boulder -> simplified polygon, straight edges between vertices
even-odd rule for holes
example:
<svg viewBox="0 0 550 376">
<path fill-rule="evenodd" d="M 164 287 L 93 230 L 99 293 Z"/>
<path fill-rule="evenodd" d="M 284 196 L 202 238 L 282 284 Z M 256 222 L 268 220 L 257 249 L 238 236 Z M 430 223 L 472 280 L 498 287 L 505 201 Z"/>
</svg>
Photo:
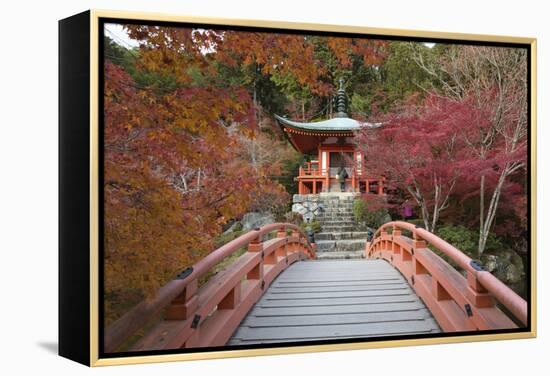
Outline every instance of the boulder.
<svg viewBox="0 0 550 376">
<path fill-rule="evenodd" d="M 294 195 L 293 198 L 292 212 L 300 214 L 303 218 L 305 222 L 309 222 L 314 221 L 317 217 L 322 211 L 323 206 L 323 202 L 320 200 L 318 195 Z"/>
<path fill-rule="evenodd" d="M 503 282 L 513 288 L 515 284 L 517 284 L 523 280 L 525 274 L 523 262 L 520 256 L 515 252 L 509 249 L 505 249 L 497 252 L 491 251 L 493 253 L 487 253 L 482 256 L 481 259 L 484 269 L 492 273 Z"/>
<path fill-rule="evenodd" d="M 245 214 L 240 222 L 242 225 L 242 229 L 246 231 L 259 227 L 261 227 L 266 224 L 275 223 L 275 220 L 272 213 L 268 212 L 251 212 Z"/>
<path fill-rule="evenodd" d="M 233 232 L 238 229 L 242 229 L 242 228 L 239 221 L 236 221 L 232 223 L 223 233 L 225 235 L 229 233 Z"/>
</svg>

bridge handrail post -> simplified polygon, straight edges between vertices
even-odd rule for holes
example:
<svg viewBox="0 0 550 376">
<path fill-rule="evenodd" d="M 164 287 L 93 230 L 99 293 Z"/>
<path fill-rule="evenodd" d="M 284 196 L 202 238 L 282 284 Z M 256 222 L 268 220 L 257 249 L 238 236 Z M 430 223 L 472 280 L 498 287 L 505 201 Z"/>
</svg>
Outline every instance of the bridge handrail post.
<svg viewBox="0 0 550 376">
<path fill-rule="evenodd" d="M 495 300 L 502 304 L 518 319 L 523 323 L 527 325 L 528 317 L 528 311 L 527 302 L 518 295 L 511 289 L 489 272 L 483 269 L 469 257 L 456 248 L 434 234 L 422 228 L 420 228 L 410 223 L 400 221 L 386 222 L 378 228 L 373 236 L 372 242 L 367 245 L 366 253 L 367 257 L 372 257 L 375 251 L 380 252 L 380 245 L 384 245 L 387 233 L 385 228 L 392 227 L 392 241 L 395 241 L 398 236 L 401 236 L 401 229 L 407 230 L 412 233 L 412 241 L 411 246 L 413 250 L 424 249 L 431 251 L 427 248 L 429 244 L 447 256 L 466 272 L 467 289 L 466 290 L 466 298 L 475 308 L 487 308 L 495 306 Z"/>
<path fill-rule="evenodd" d="M 288 242 L 287 230 L 291 230 L 292 235 L 301 245 L 297 251 L 303 251 L 311 258 L 315 257 L 314 248 L 308 241 L 302 230 L 297 225 L 286 223 L 273 223 L 253 230 L 225 244 L 206 256 L 175 279 L 160 288 L 152 299 L 139 303 L 114 322 L 108 327 L 104 328 L 104 351 L 109 352 L 116 351 L 118 347 L 153 318 L 158 316 L 165 310 L 165 320 L 193 320 L 197 318 L 197 313 L 199 309 L 199 294 L 201 290 L 198 285 L 199 279 L 207 274 L 212 268 L 229 255 L 246 246 L 249 253 L 263 252 L 264 248 L 263 236 L 277 230 L 277 237 L 286 237 Z M 240 297 L 240 283 L 231 289 L 228 294 L 220 298 L 221 309 L 228 309 L 238 304 Z M 251 276 L 262 280 L 263 268 L 263 259 L 256 266 L 257 275 L 251 272 Z M 197 331 L 189 341 L 195 341 Z M 285 243 L 285 255 L 287 247 Z"/>
<path fill-rule="evenodd" d="M 394 224 L 393 226 L 392 224 L 392 235 L 393 237 L 397 237 L 402 235 L 401 230 L 399 227 Z"/>
</svg>

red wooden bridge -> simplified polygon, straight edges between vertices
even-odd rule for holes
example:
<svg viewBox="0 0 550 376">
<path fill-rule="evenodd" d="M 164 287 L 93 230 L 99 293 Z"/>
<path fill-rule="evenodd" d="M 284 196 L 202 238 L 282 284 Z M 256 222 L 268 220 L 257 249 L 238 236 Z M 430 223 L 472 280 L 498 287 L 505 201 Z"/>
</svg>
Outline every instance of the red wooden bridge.
<svg viewBox="0 0 550 376">
<path fill-rule="evenodd" d="M 459 250 L 430 232 L 405 222 L 389 222 L 377 230 L 371 242 L 367 242 L 364 260 L 315 261 L 315 244 L 310 244 L 305 234 L 296 225 L 277 223 L 253 230 L 216 250 L 161 288 L 152 300 L 142 302 L 104 330 L 104 352 L 152 350 L 273 343 L 445 332 L 463 332 L 496 329 L 510 329 L 527 325 L 528 315 L 527 303 L 513 291 Z M 227 257 L 243 248 L 248 250 L 226 268 L 199 286 L 199 280 Z M 441 256 L 453 262 L 457 269 L 449 265 Z"/>
</svg>

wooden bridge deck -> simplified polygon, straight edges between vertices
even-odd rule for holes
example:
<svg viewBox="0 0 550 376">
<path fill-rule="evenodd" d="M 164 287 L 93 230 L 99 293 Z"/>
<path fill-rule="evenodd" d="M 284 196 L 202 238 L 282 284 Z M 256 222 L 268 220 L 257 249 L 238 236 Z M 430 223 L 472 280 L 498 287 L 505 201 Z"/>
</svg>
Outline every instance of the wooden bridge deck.
<svg viewBox="0 0 550 376">
<path fill-rule="evenodd" d="M 232 345 L 309 341 L 316 340 L 428 333 L 440 332 L 440 328 L 426 307 L 410 287 L 399 271 L 383 260 L 340 260 L 336 261 L 305 261 L 296 263 L 278 277 L 241 323 L 227 344 Z"/>
</svg>

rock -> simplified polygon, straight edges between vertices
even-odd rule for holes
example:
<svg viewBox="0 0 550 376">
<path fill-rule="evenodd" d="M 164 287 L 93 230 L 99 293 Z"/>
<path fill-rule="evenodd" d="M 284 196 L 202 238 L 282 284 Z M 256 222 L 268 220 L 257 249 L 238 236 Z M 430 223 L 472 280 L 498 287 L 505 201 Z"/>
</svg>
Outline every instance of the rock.
<svg viewBox="0 0 550 376">
<path fill-rule="evenodd" d="M 316 219 L 319 214 L 323 211 L 323 204 L 317 195 L 294 195 L 293 199 L 292 212 L 300 214 L 303 218 L 305 222 L 310 222 Z"/>
<path fill-rule="evenodd" d="M 240 222 L 242 225 L 242 229 L 246 231 L 253 229 L 257 227 L 261 227 L 266 224 L 275 223 L 275 221 L 272 213 L 268 212 L 251 212 L 245 214 Z"/>
<path fill-rule="evenodd" d="M 513 284 L 518 282 L 521 280 L 522 274 L 514 264 L 510 264 L 506 266 L 505 271 L 505 278 L 508 282 Z"/>
<path fill-rule="evenodd" d="M 496 256 L 492 255 L 486 255 L 484 258 L 483 266 L 486 271 L 492 272 L 495 270 L 496 270 L 498 263 L 498 259 Z"/>
<path fill-rule="evenodd" d="M 481 258 L 482 264 L 485 270 L 489 271 L 506 284 L 512 287 L 523 279 L 524 275 L 524 268 L 522 260 L 513 250 L 505 249 L 493 254 L 484 254 Z"/>
<path fill-rule="evenodd" d="M 233 232 L 238 228 L 240 227 L 240 223 L 239 221 L 235 221 L 235 222 L 231 224 L 229 228 L 222 233 L 225 235 L 229 233 Z"/>
<path fill-rule="evenodd" d="M 302 215 L 304 215 L 307 211 L 307 210 L 303 205 L 299 203 L 296 203 L 292 205 L 292 212 L 298 213 Z"/>
</svg>

